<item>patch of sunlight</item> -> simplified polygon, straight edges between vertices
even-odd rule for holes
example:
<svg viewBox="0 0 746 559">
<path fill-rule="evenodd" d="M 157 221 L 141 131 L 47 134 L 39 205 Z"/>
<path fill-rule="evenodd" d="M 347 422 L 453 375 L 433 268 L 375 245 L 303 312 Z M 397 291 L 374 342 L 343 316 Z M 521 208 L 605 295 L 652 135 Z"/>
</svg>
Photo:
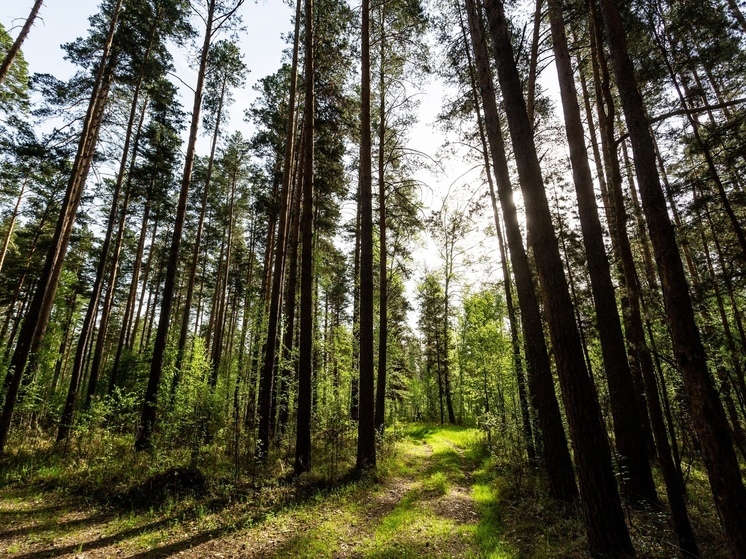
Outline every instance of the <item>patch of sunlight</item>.
<svg viewBox="0 0 746 559">
<path fill-rule="evenodd" d="M 422 487 L 427 491 L 434 492 L 440 495 L 444 495 L 448 492 L 450 485 L 448 478 L 443 472 L 437 472 L 422 481 Z"/>
<path fill-rule="evenodd" d="M 471 495 L 480 514 L 480 520 L 474 531 L 474 536 L 482 556 L 489 559 L 514 559 L 518 556 L 516 552 L 508 543 L 501 539 L 503 531 L 498 514 L 498 491 L 492 482 L 494 465 L 490 459 L 486 457 L 481 464 L 481 468 L 474 472 L 474 483 L 472 487 Z"/>
<path fill-rule="evenodd" d="M 272 556 L 279 558 L 284 557 L 311 558 L 333 556 L 348 538 L 350 527 L 355 525 L 360 519 L 351 510 L 338 509 L 326 514 L 322 522 L 282 543 Z M 306 519 L 309 525 L 312 521 L 309 515 Z"/>
</svg>

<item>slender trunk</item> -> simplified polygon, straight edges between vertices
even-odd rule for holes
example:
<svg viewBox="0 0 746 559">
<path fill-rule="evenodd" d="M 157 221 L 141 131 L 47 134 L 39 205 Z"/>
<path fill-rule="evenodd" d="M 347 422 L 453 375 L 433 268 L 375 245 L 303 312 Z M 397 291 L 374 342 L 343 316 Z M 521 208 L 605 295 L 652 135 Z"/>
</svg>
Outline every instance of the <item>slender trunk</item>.
<svg viewBox="0 0 746 559">
<path fill-rule="evenodd" d="M 43 3 L 43 0 L 35 0 L 33 7 L 20 33 L 5 56 L 0 66 L 0 85 L 6 77 L 15 58 L 20 51 L 22 45 L 29 33 L 31 28 L 34 23 L 37 16 Z"/>
<path fill-rule="evenodd" d="M 359 186 L 356 195 L 356 204 L 357 208 L 355 230 L 355 244 L 353 260 L 353 290 L 352 345 L 352 375 L 351 384 L 350 415 L 351 419 L 357 421 L 359 417 L 359 373 L 360 361 L 359 357 L 360 353 L 360 262 L 361 240 L 360 195 Z"/>
<path fill-rule="evenodd" d="M 497 0 L 487 0 L 486 5 L 490 19 L 496 62 L 524 200 L 545 306 L 577 466 L 581 500 L 587 530 L 590 551 L 593 556 L 622 556 L 634 553 L 627 528 L 612 468 L 610 450 L 595 389 L 584 363 L 581 345 L 551 219 L 540 166 L 526 109 L 502 3 Z"/>
<path fill-rule="evenodd" d="M 305 83 L 304 114 L 304 154 L 301 226 L 302 247 L 301 262 L 300 332 L 299 347 L 298 402 L 295 463 L 294 470 L 296 476 L 311 469 L 311 413 L 313 362 L 313 246 L 314 145 L 315 95 L 314 89 L 315 81 L 314 47 L 314 9 L 313 0 L 305 0 L 305 61 L 304 65 Z"/>
<path fill-rule="evenodd" d="M 357 455 L 356 468 L 359 470 L 376 467 L 374 389 L 373 307 L 373 244 L 372 201 L 371 121 L 370 48 L 370 0 L 362 0 L 361 73 L 361 134 L 360 157 L 360 292 L 360 345 L 359 414 Z"/>
<path fill-rule="evenodd" d="M 388 282 L 386 204 L 385 159 L 386 110 L 385 103 L 385 50 L 386 46 L 385 37 L 385 2 L 381 2 L 380 24 L 379 79 L 379 116 L 378 139 L 378 196 L 379 206 L 378 210 L 379 224 L 379 335 L 378 358 L 378 372 L 376 390 L 375 428 L 378 433 L 383 434 L 385 421 L 387 364 L 388 326 Z"/>
<path fill-rule="evenodd" d="M 479 15 L 474 0 L 466 0 L 468 20 L 485 117 L 485 122 L 503 217 L 506 229 L 507 242 L 515 277 L 528 369 L 528 377 L 544 445 L 545 461 L 549 479 L 550 493 L 554 498 L 571 501 L 577 497 L 577 489 L 561 415 L 555 392 L 539 307 L 527 256 L 524 246 L 514 199 L 497 106 L 495 92 Z"/>
<path fill-rule="evenodd" d="M 213 22 L 217 0 L 209 0 L 204 41 L 202 46 L 187 149 L 171 244 L 168 255 L 159 320 L 150 368 L 148 385 L 144 397 L 144 403 L 135 447 L 138 451 L 152 448 L 151 438 L 155 425 L 158 395 L 164 360 L 177 274 L 179 250 L 186 213 L 187 201 L 194 161 L 201 106 L 209 48 L 213 34 Z"/>
<path fill-rule="evenodd" d="M 443 341 L 443 369 L 444 391 L 449 423 L 453 425 L 456 421 L 452 399 L 452 395 L 450 377 L 450 350 L 449 346 L 450 330 L 450 322 L 449 318 L 450 312 L 450 280 L 452 276 L 453 260 L 453 244 L 456 241 L 452 238 L 449 242 L 451 243 L 450 249 L 446 250 L 446 265 L 444 295 Z"/>
<path fill-rule="evenodd" d="M 672 225 L 669 219 L 656 165 L 655 150 L 650 136 L 646 112 L 626 46 L 626 39 L 618 9 L 613 0 L 601 0 L 601 8 L 619 91 L 631 139 L 643 204 L 660 275 L 667 318 L 677 363 L 682 374 L 693 425 L 697 434 L 721 522 L 732 558 L 746 558 L 746 509 L 743 505 L 746 500 L 746 493 L 731 440 L 726 417 L 707 367 L 707 359 L 696 324 L 690 296 Z"/>
</svg>

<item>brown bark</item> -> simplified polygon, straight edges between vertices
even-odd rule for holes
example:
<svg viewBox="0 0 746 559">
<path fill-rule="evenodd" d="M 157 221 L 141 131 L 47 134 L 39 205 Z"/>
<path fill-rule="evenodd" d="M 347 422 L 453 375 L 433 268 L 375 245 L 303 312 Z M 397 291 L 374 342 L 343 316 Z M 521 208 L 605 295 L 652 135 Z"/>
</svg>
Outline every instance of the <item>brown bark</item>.
<svg viewBox="0 0 746 559">
<path fill-rule="evenodd" d="M 360 157 L 360 234 L 361 238 L 360 273 L 360 331 L 359 410 L 358 439 L 356 468 L 359 470 L 376 467 L 375 429 L 373 319 L 373 250 L 371 128 L 370 41 L 370 0 L 362 0 L 361 73 L 361 134 Z"/>
<path fill-rule="evenodd" d="M 379 71 L 379 115 L 378 140 L 378 196 L 379 206 L 378 210 L 379 224 L 379 334 L 378 357 L 378 373 L 376 387 L 375 427 L 377 432 L 383 433 L 385 418 L 387 363 L 388 329 L 388 283 L 386 202 L 385 163 L 385 134 L 386 130 L 385 81 L 384 69 L 385 65 L 385 2 L 381 2 L 380 6 Z"/>
<path fill-rule="evenodd" d="M 584 363 L 581 345 L 573 314 L 573 309 L 553 228 L 541 170 L 526 109 L 502 3 L 497 0 L 489 0 L 485 3 L 490 21 L 495 58 L 517 165 L 538 272 L 573 446 L 578 474 L 582 507 L 588 535 L 589 549 L 593 556 L 626 556 L 634 553 L 626 525 L 612 469 L 609 446 L 595 389 Z"/>
<path fill-rule="evenodd" d="M 21 48 L 22 45 L 28 35 L 33 24 L 38 14 L 43 3 L 43 0 L 35 0 L 34 4 L 31 11 L 18 36 L 0 64 L 0 84 L 4 81 L 9 71 L 12 64 Z"/>
<path fill-rule="evenodd" d="M 315 79 L 314 48 L 314 7 L 313 0 L 305 0 L 305 46 L 304 77 L 305 81 L 304 112 L 304 139 L 303 148 L 304 154 L 301 227 L 302 248 L 301 261 L 300 329 L 299 350 L 298 401 L 295 462 L 293 471 L 297 476 L 311 469 L 311 424 L 312 402 L 313 350 L 313 250 L 314 232 L 313 228 L 314 162 Z"/>
<path fill-rule="evenodd" d="M 546 346 L 539 307 L 519 224 L 513 194 L 493 82 L 482 32 L 481 18 L 473 0 L 466 0 L 467 13 L 485 119 L 487 134 L 506 231 L 507 241 L 516 280 L 516 287 L 524 335 L 524 342 L 528 365 L 528 377 L 542 435 L 551 495 L 556 498 L 571 501 L 577 497 L 577 488 L 559 407 L 554 389 L 549 357 Z"/>
<path fill-rule="evenodd" d="M 612 0 L 601 0 L 601 7 L 617 83 L 630 135 L 644 209 L 660 275 L 667 318 L 677 364 L 682 374 L 693 425 L 697 434 L 711 486 L 731 557 L 736 558 L 746 557 L 746 532 L 742 529 L 746 524 L 746 493 L 731 440 L 724 411 L 716 393 L 707 365 L 706 356 L 695 321 L 691 300 L 672 225 L 669 219 L 656 165 L 655 150 L 650 135 L 645 109 L 626 45 L 626 38 L 616 3 Z"/>
</svg>

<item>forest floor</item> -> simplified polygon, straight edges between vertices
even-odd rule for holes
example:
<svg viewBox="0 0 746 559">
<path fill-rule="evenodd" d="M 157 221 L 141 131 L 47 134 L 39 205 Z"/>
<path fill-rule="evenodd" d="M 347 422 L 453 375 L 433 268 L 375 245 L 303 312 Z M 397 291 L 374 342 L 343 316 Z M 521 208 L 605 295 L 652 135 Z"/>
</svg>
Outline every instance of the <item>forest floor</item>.
<svg viewBox="0 0 746 559">
<path fill-rule="evenodd" d="M 324 489 L 295 493 L 292 498 L 279 497 L 283 487 L 262 488 L 235 499 L 190 496 L 171 499 L 145 510 L 111 505 L 73 491 L 55 489 L 40 483 L 12 483 L 0 488 L 0 556 L 16 559 L 68 558 L 159 558 L 163 557 L 266 558 L 296 557 L 317 558 L 516 558 L 587 558 L 582 520 L 578 508 L 550 501 L 537 475 L 523 469 L 500 466 L 486 449 L 483 434 L 472 428 L 408 425 L 383 460 L 375 479 L 349 480 Z M 659 535 L 667 529 L 665 515 L 650 512 L 641 523 L 638 512 L 634 523 L 645 528 L 632 533 L 641 557 L 672 557 Z"/>
</svg>

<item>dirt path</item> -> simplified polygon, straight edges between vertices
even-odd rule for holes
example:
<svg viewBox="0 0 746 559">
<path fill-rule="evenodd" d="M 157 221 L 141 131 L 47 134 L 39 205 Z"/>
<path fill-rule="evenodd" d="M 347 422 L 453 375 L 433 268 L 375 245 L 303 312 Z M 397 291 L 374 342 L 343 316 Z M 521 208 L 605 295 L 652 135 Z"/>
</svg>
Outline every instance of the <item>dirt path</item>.
<svg viewBox="0 0 746 559">
<path fill-rule="evenodd" d="M 396 457 L 391 460 L 384 483 L 365 487 L 354 485 L 294 507 L 259 517 L 250 505 L 237 505 L 212 513 L 207 510 L 161 512 L 142 515 L 116 515 L 89 508 L 82 514 L 62 499 L 47 495 L 29 496 L 22 493 L 4 492 L 0 494 L 0 556 L 16 559 L 40 559 L 49 557 L 100 558 L 106 557 L 149 558 L 168 557 L 261 558 L 302 557 L 362 558 L 481 557 L 476 536 L 480 521 L 479 509 L 472 496 L 473 474 L 479 464 L 469 451 L 469 442 L 476 435 L 468 430 L 421 427 L 411 430 L 408 437 L 398 443 Z"/>
</svg>

